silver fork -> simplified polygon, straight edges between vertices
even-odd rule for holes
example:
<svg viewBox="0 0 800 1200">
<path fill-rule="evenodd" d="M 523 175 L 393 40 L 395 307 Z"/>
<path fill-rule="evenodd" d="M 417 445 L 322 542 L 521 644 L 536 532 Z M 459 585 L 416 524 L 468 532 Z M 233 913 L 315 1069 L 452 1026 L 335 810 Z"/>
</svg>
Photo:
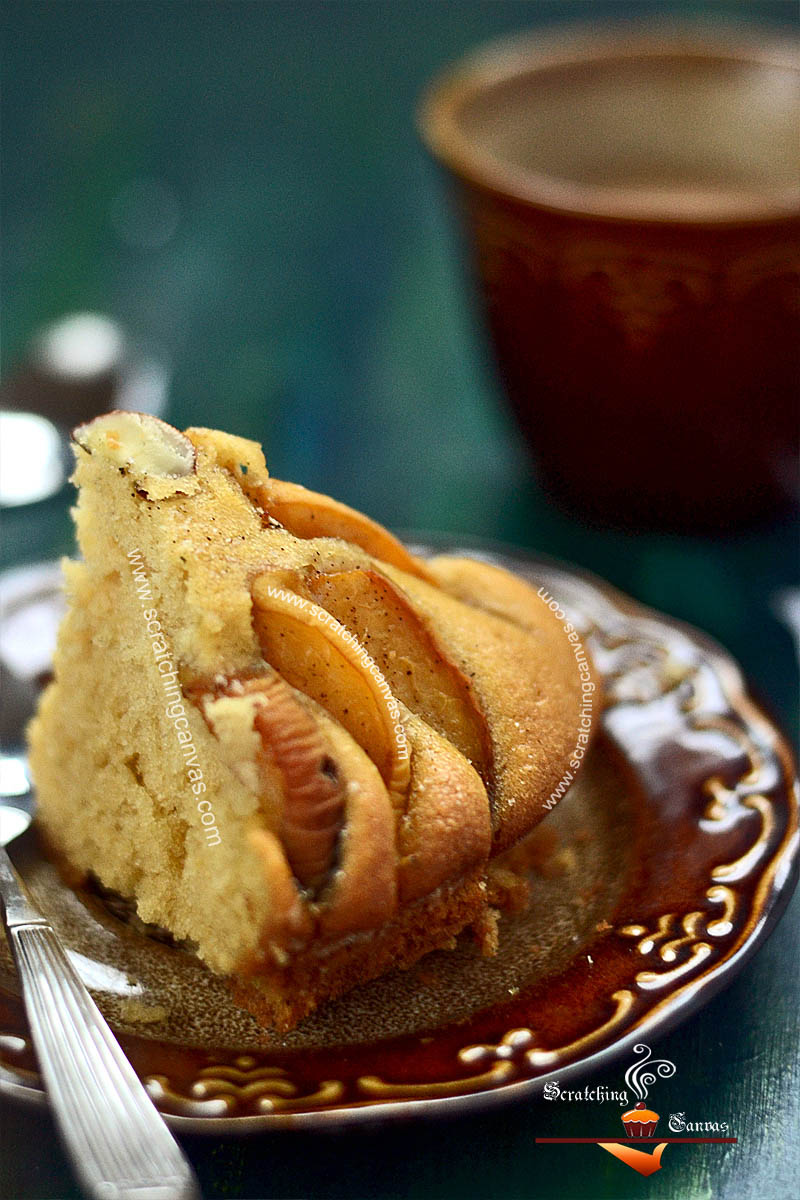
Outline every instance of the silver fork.
<svg viewBox="0 0 800 1200">
<path fill-rule="evenodd" d="M 34 1047 L 55 1115 L 81 1185 L 92 1200 L 202 1200 L 192 1168 L 151 1101 L 91 997 L 64 952 L 51 925 L 31 903 L 4 847 L 0 847 L 0 897 L 6 931 L 19 974 Z"/>
</svg>

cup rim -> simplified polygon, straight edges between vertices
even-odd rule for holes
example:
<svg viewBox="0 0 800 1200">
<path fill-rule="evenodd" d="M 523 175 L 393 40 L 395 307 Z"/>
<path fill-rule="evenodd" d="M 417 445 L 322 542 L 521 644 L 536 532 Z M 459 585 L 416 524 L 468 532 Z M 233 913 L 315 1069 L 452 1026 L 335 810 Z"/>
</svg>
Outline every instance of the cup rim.
<svg viewBox="0 0 800 1200">
<path fill-rule="evenodd" d="M 514 34 L 485 44 L 436 75 L 422 94 L 417 113 L 418 130 L 431 155 L 462 180 L 531 207 L 569 215 L 625 222 L 683 225 L 726 225 L 800 217 L 800 171 L 797 184 L 722 195 L 687 194 L 678 205 L 673 194 L 581 183 L 551 174 L 518 167 L 478 144 L 461 130 L 458 118 L 463 105 L 480 93 L 511 79 L 551 68 L 592 62 L 667 57 L 711 58 L 783 67 L 800 72 L 800 40 L 782 30 L 750 24 L 723 25 L 685 20 L 664 22 L 652 20 L 604 23 L 602 29 L 587 23 L 569 24 Z"/>
</svg>

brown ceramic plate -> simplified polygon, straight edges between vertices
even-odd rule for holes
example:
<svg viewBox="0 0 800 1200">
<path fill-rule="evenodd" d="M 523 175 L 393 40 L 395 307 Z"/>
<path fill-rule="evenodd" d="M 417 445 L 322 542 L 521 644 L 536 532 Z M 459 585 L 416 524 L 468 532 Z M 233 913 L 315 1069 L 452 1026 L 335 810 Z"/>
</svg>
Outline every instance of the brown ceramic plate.
<svg viewBox="0 0 800 1200">
<path fill-rule="evenodd" d="M 449 550 L 491 558 L 546 586 L 581 631 L 605 680 L 611 702 L 585 771 L 559 807 L 542 823 L 531 907 L 502 921 L 500 954 L 483 960 L 467 938 L 454 951 L 432 954 L 409 972 L 390 974 L 328 1005 L 286 1037 L 272 1035 L 231 1003 L 224 982 L 210 975 L 194 957 L 127 923 L 96 895 L 68 890 L 42 854 L 32 829 L 11 846 L 14 859 L 163 1114 L 181 1128 L 214 1134 L 276 1127 L 324 1127 L 458 1111 L 536 1094 L 547 1079 L 579 1076 L 676 1025 L 723 987 L 764 940 L 783 910 L 796 879 L 798 812 L 794 767 L 782 736 L 748 697 L 734 662 L 705 637 L 631 602 L 599 582 L 541 561 L 448 545 Z M 0 1086 L 19 1098 L 44 1099 L 14 975 L 6 957 L 0 964 Z"/>
</svg>

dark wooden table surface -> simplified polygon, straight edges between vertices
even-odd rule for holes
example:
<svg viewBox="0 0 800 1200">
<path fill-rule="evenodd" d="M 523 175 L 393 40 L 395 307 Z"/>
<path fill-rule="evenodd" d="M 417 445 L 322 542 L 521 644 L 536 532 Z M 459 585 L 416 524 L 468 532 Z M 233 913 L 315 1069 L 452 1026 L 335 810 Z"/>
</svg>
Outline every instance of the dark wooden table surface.
<svg viewBox="0 0 800 1200">
<path fill-rule="evenodd" d="M 788 521 L 712 539 L 593 530 L 554 509 L 543 495 L 505 410 L 465 296 L 440 180 L 417 145 L 411 114 L 421 85 L 438 67 L 486 37 L 561 17 L 693 10 L 704 5 L 569 3 L 254 3 L 34 2 L 5 5 L 5 121 L 4 331 L 7 371 L 41 322 L 83 308 L 110 313 L 171 370 L 169 418 L 178 424 L 218 425 L 264 441 L 273 473 L 331 492 L 401 529 L 439 529 L 501 539 L 586 566 L 643 601 L 707 629 L 743 663 L 755 689 L 787 729 L 797 728 L 798 682 L 792 639 L 774 615 L 778 594 L 797 583 L 796 531 Z M 206 1197 L 338 1197 L 668 1197 L 683 1200 L 787 1200 L 800 1194 L 800 1062 L 798 1000 L 800 896 L 796 898 L 769 942 L 729 988 L 657 1046 L 679 1069 L 660 1086 L 659 1099 L 696 1120 L 729 1121 L 737 1146 L 669 1147 L 662 1170 L 646 1180 L 593 1146 L 537 1147 L 535 1137 L 576 1136 L 576 1106 L 538 1100 L 479 1117 L 325 1136 L 291 1133 L 244 1139 L 187 1139 Z M 10 1200 L 78 1195 L 47 1114 L 4 1103 L 2 1195 Z M 6 519 L 3 566 L 48 558 L 71 549 L 66 494 Z M 798 25 L 796 5 L 715 3 L 714 10 Z M 615 1072 L 589 1082 L 619 1087 Z"/>
</svg>

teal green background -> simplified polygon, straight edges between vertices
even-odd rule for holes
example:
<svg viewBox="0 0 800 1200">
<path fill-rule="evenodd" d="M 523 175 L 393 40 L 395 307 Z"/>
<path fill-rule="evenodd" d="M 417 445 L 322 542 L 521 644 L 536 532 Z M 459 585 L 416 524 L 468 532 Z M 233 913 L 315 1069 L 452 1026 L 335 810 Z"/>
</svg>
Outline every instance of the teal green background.
<svg viewBox="0 0 800 1200">
<path fill-rule="evenodd" d="M 264 442 L 272 473 L 334 494 L 399 529 L 442 530 L 509 541 L 592 569 L 645 602 L 704 628 L 741 660 L 759 697 L 792 729 L 798 713 L 796 663 L 789 634 L 773 617 L 774 597 L 797 580 L 796 530 L 788 521 L 716 538 L 634 535 L 587 527 L 549 504 L 504 405 L 468 294 L 443 180 L 418 143 L 413 114 L 421 88 L 440 67 L 486 38 L 563 19 L 695 12 L 799 26 L 795 3 L 428 3 L 138 2 L 10 2 L 3 7 L 3 370 L 11 370 L 41 323 L 79 309 L 108 312 L 171 366 L 169 420 L 222 427 Z M 646 1181 L 593 1147 L 536 1148 L 534 1136 L 575 1136 L 584 1114 L 539 1102 L 481 1118 L 328 1139 L 297 1136 L 191 1145 L 208 1196 L 541 1197 L 790 1197 L 800 1192 L 796 1147 L 798 1104 L 797 954 L 800 913 L 797 904 L 765 950 L 734 986 L 659 1047 L 679 1065 L 679 1080 L 664 1085 L 664 1099 L 702 1119 L 729 1119 L 742 1140 L 738 1148 L 671 1148 L 663 1171 Z M 46 1119 L 14 1111 L 8 1119 L 30 1157 L 22 1174 L 10 1163 L 6 1196 L 76 1195 Z M 4 522 L 4 566 L 70 551 L 67 492 L 47 503 L 11 513 Z M 177 218 L 172 236 L 150 249 L 124 239 L 116 214 L 125 189 L 142 178 L 166 187 Z"/>
</svg>

